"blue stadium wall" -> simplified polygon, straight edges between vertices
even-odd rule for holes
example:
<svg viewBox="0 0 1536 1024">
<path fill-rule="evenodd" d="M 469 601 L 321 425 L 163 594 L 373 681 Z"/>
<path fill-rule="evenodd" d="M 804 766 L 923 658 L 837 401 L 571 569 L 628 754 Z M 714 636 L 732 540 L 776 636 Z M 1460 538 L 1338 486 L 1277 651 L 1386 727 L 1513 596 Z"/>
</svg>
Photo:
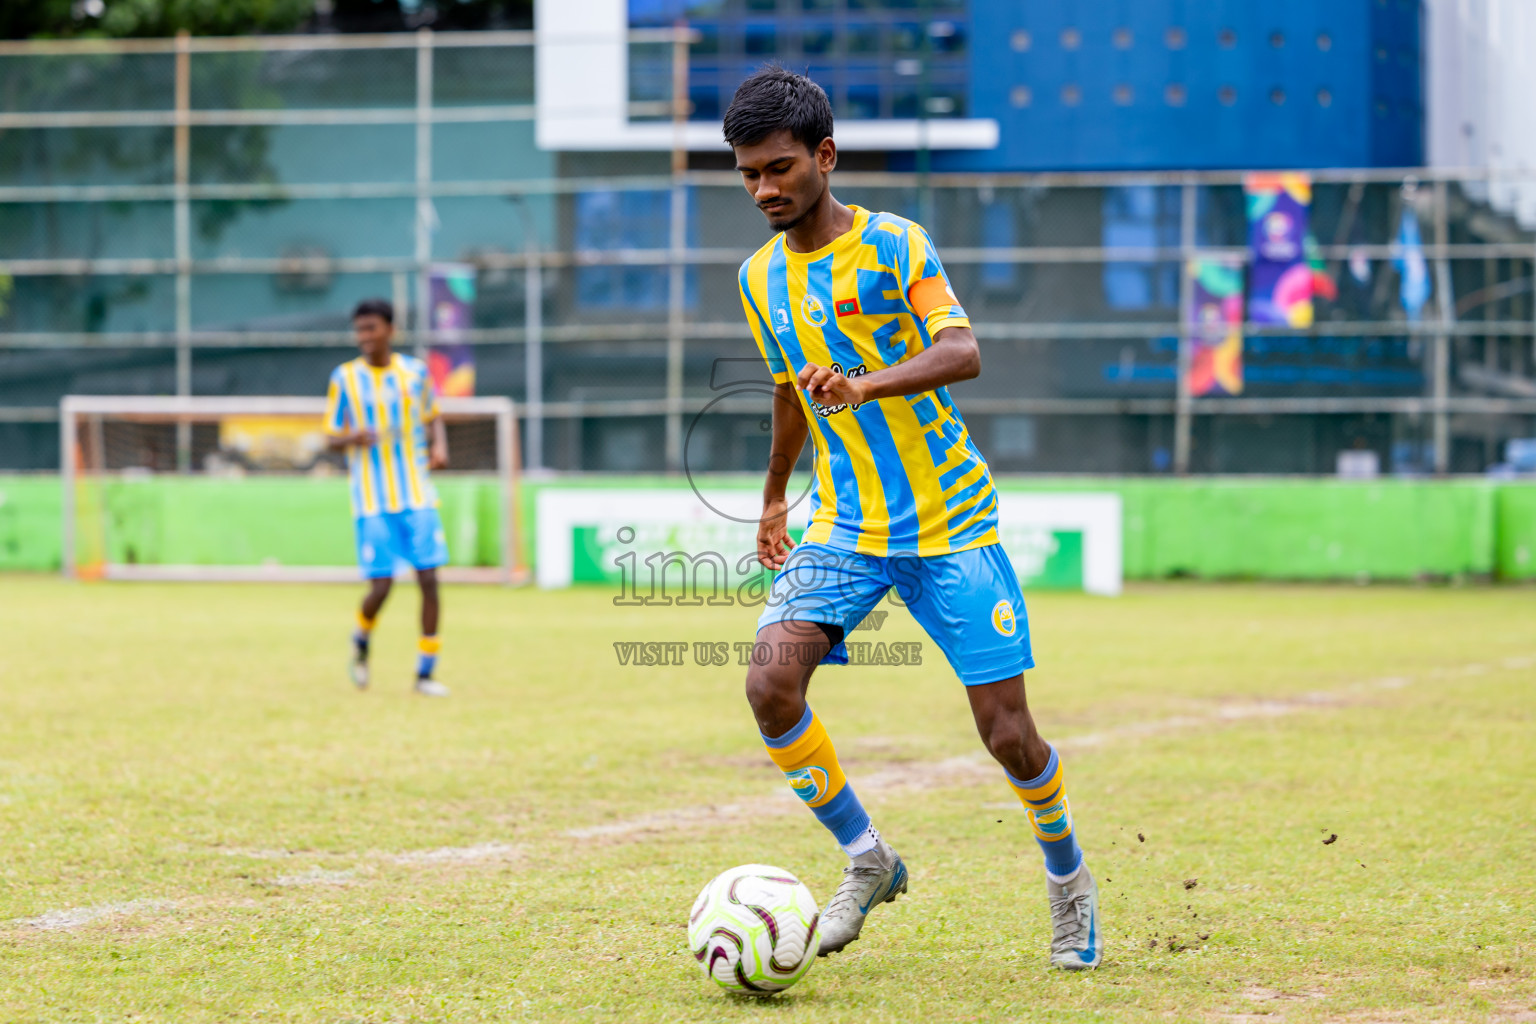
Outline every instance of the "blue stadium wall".
<svg viewBox="0 0 1536 1024">
<path fill-rule="evenodd" d="M 937 153 L 934 166 L 948 170 L 1078 170 L 1416 166 L 1423 160 L 1421 11 L 1419 0 L 1082 0 L 1072 3 L 973 0 L 970 10 L 971 116 L 995 118 L 1001 125 L 1001 145 L 993 151 Z"/>
</svg>

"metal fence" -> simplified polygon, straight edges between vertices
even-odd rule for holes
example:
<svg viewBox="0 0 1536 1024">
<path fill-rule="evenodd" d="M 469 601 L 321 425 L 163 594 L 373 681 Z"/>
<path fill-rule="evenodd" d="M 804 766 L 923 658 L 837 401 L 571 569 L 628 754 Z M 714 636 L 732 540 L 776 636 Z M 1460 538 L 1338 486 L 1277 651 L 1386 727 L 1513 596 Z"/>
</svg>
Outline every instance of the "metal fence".
<svg viewBox="0 0 1536 1024">
<path fill-rule="evenodd" d="M 565 470 L 758 469 L 766 454 L 764 375 L 740 313 L 735 269 L 768 235 L 760 215 L 714 157 L 658 153 L 545 153 L 536 147 L 533 36 L 530 32 L 0 43 L 0 273 L 12 281 L 0 322 L 0 468 L 56 467 L 57 400 L 65 393 L 301 394 L 321 391 L 329 367 L 350 355 L 345 315 L 358 298 L 381 293 L 412 312 L 425 306 L 427 267 L 448 260 L 477 267 L 476 348 L 481 393 L 511 394 L 525 419 L 526 464 Z M 1338 451 L 1372 450 L 1384 472 L 1481 472 L 1501 460 L 1506 439 L 1536 435 L 1536 308 L 1531 292 L 1536 236 L 1501 210 L 1501 195 L 1536 182 L 1481 174 L 1379 170 L 1312 170 L 1313 262 L 1338 288 L 1307 327 L 1244 324 L 1246 380 L 1241 396 L 1200 398 L 1191 385 L 1191 261 L 1251 262 L 1242 173 L 930 175 L 844 170 L 834 182 L 840 199 L 925 219 L 983 342 L 984 377 L 954 390 L 988 458 L 1001 470 L 1069 472 L 1333 472 Z M 1416 312 L 1404 296 L 1402 267 L 1422 258 L 1428 298 Z M 634 53 L 682 52 L 669 31 L 634 34 Z M 676 110 L 652 86 L 630 108 L 636 119 Z M 408 345 L 431 341 L 412 314 L 404 318 Z M 1406 210 L 1423 226 L 1421 245 L 1401 235 Z"/>
</svg>

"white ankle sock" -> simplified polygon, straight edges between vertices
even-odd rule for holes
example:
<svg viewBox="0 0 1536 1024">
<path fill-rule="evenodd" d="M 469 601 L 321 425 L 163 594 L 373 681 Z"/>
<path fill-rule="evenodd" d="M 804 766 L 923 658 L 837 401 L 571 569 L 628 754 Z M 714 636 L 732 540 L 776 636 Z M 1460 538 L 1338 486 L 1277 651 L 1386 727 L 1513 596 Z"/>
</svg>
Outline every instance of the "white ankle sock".
<svg viewBox="0 0 1536 1024">
<path fill-rule="evenodd" d="M 1046 873 L 1049 880 L 1054 883 L 1060 885 L 1064 885 L 1070 882 L 1078 876 L 1083 870 L 1084 863 L 1080 861 L 1078 867 L 1068 874 L 1063 876 L 1059 876 L 1047 871 Z"/>
<path fill-rule="evenodd" d="M 866 830 L 849 843 L 839 845 L 850 858 L 856 857 L 875 848 L 881 835 L 871 824 Z"/>
</svg>

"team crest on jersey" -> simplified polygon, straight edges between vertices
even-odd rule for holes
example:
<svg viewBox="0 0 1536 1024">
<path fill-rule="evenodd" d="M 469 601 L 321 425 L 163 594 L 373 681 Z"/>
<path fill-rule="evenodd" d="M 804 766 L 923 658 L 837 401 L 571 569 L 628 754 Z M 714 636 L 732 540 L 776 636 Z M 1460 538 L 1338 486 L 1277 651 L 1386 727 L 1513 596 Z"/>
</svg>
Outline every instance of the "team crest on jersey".
<svg viewBox="0 0 1536 1024">
<path fill-rule="evenodd" d="M 829 784 L 828 772 L 818 765 L 809 767 L 786 772 L 785 777 L 795 794 L 808 804 L 813 804 L 828 792 Z"/>
<path fill-rule="evenodd" d="M 991 615 L 992 625 L 999 634 L 1006 637 L 1012 637 L 1015 633 L 1017 626 L 1014 612 L 1009 601 L 1001 600 L 995 605 Z"/>
<path fill-rule="evenodd" d="M 827 322 L 826 310 L 818 298 L 811 294 L 806 294 L 802 301 L 800 308 L 801 317 L 807 324 L 819 328 Z"/>
</svg>

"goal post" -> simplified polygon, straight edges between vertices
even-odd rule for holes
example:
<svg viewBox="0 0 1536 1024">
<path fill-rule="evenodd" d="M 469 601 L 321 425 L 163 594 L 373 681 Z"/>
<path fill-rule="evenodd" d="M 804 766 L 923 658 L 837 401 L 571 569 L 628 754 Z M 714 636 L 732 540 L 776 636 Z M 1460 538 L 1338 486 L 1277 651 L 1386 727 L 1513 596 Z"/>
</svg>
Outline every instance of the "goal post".
<svg viewBox="0 0 1536 1024">
<path fill-rule="evenodd" d="M 322 397 L 264 396 L 214 397 L 71 395 L 61 400 L 62 568 L 70 579 L 317 582 L 358 581 L 345 458 L 326 449 Z M 517 491 L 520 472 L 516 410 L 510 397 L 439 398 L 449 438 L 450 467 L 434 473 L 451 559 L 438 575 L 446 582 L 521 583 L 526 575 L 521 565 Z"/>
</svg>

